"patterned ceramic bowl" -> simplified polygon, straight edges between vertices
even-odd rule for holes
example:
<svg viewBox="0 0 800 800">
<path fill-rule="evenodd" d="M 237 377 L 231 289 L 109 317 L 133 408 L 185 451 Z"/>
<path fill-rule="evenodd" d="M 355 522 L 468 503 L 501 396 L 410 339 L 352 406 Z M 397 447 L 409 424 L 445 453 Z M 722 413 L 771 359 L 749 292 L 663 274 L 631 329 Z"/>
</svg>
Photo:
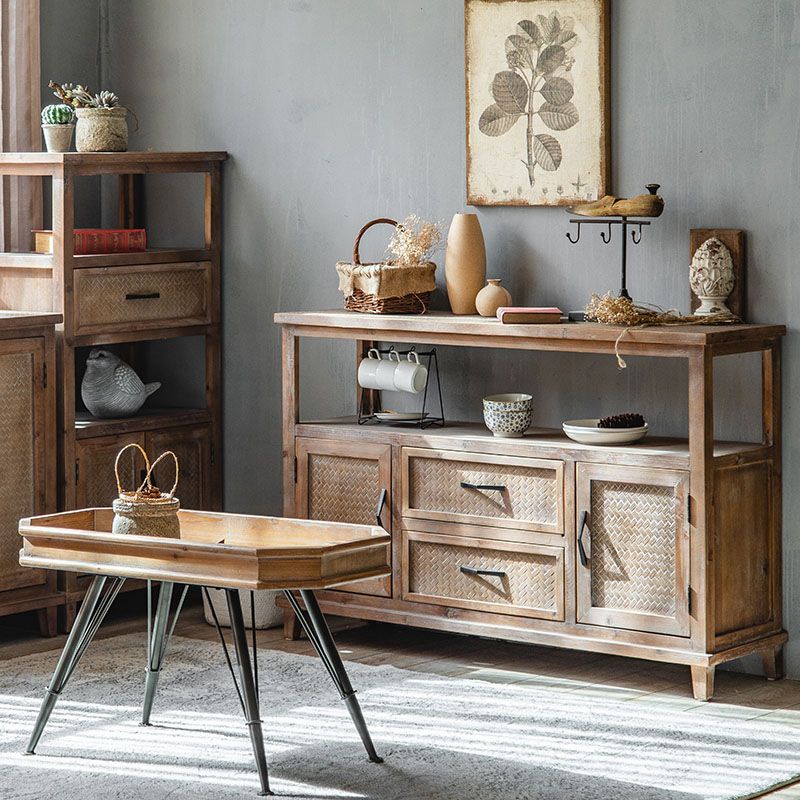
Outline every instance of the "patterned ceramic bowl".
<svg viewBox="0 0 800 800">
<path fill-rule="evenodd" d="M 486 425 L 492 432 L 494 436 L 506 438 L 520 438 L 530 426 L 532 419 L 532 396 L 525 394 L 511 394 L 501 394 L 489 396 L 483 399 L 484 420 Z"/>
</svg>

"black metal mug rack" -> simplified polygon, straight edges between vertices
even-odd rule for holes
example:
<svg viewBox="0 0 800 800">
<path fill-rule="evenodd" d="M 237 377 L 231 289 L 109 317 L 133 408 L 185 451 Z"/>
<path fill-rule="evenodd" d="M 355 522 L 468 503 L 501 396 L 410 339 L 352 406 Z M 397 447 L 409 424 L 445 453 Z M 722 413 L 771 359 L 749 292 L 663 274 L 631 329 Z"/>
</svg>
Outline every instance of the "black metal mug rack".
<svg viewBox="0 0 800 800">
<path fill-rule="evenodd" d="M 393 347 L 385 349 L 374 348 L 382 355 L 395 353 L 399 356 L 406 356 L 413 352 L 421 359 L 427 359 L 426 367 L 427 375 L 425 385 L 422 393 L 422 405 L 419 419 L 406 421 L 400 420 L 382 420 L 376 417 L 376 413 L 381 413 L 381 397 L 380 390 L 362 390 L 358 411 L 358 425 L 370 423 L 379 424 L 401 424 L 418 427 L 422 429 L 437 425 L 444 428 L 445 422 L 441 385 L 436 348 L 425 351 L 417 351 L 415 347 L 401 351 Z M 439 416 L 426 416 L 428 406 L 432 373 L 435 373 L 436 393 L 438 397 Z M 372 398 L 372 405 L 371 410 L 364 409 L 369 400 L 370 394 Z"/>
</svg>

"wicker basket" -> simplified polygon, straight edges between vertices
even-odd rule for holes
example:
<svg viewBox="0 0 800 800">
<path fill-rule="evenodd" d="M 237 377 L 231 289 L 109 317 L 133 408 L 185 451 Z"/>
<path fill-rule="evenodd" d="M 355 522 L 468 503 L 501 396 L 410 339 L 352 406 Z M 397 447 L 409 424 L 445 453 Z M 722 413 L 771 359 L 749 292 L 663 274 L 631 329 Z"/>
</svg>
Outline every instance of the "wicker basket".
<svg viewBox="0 0 800 800">
<path fill-rule="evenodd" d="M 430 296 L 435 288 L 435 274 L 436 266 L 432 261 L 412 266 L 402 266 L 388 262 L 372 262 L 364 264 L 360 259 L 359 248 L 362 237 L 368 229 L 377 224 L 389 224 L 397 228 L 398 224 L 394 219 L 378 218 L 364 225 L 355 238 L 352 262 L 338 262 L 336 267 L 339 278 L 339 289 L 344 293 L 346 309 L 361 312 L 384 314 L 424 314 L 428 307 Z"/>
<path fill-rule="evenodd" d="M 172 451 L 166 451 L 151 464 L 144 449 L 136 443 L 131 443 L 120 449 L 115 462 L 115 472 L 119 497 L 113 501 L 114 518 L 112 528 L 112 533 L 153 536 L 167 538 L 180 538 L 180 525 L 177 513 L 180 506 L 179 501 L 174 495 L 179 480 L 179 466 L 177 458 Z M 141 485 L 133 491 L 127 491 L 122 488 L 118 469 L 120 458 L 125 451 L 132 447 L 138 449 L 144 458 L 146 469 L 145 477 Z M 162 459 L 171 455 L 175 462 L 175 482 L 170 492 L 166 494 L 153 487 L 151 478 L 153 470 Z"/>
</svg>

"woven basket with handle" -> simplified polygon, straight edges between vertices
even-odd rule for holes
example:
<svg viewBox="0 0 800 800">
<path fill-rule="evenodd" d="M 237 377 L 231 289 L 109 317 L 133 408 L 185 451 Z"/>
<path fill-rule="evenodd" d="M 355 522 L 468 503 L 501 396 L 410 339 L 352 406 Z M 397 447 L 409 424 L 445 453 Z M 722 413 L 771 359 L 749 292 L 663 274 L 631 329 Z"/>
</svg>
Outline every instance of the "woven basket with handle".
<svg viewBox="0 0 800 800">
<path fill-rule="evenodd" d="M 339 288 L 344 294 L 346 309 L 361 312 L 391 314 L 423 314 L 427 309 L 431 293 L 435 288 L 435 274 L 436 266 L 432 261 L 413 265 L 400 265 L 389 262 L 361 262 L 359 248 L 361 240 L 367 230 L 378 224 L 388 224 L 398 228 L 398 222 L 387 218 L 379 218 L 366 223 L 358 233 L 355 239 L 352 262 L 338 262 L 336 267 L 339 278 Z"/>
<path fill-rule="evenodd" d="M 180 507 L 179 501 L 174 495 L 179 481 L 179 465 L 176 455 L 171 451 L 164 452 L 151 464 L 145 450 L 136 443 L 131 443 L 120 449 L 115 462 L 115 470 L 118 492 L 118 498 L 113 501 L 114 518 L 112 532 L 117 533 L 173 538 L 180 538 L 180 525 L 177 513 Z M 123 489 L 119 474 L 119 464 L 122 454 L 130 448 L 135 448 L 142 454 L 146 467 L 146 476 L 139 487 L 131 491 Z M 175 463 L 175 481 L 169 493 L 164 493 L 152 485 L 152 474 L 155 467 L 165 458 L 171 456 Z"/>
</svg>

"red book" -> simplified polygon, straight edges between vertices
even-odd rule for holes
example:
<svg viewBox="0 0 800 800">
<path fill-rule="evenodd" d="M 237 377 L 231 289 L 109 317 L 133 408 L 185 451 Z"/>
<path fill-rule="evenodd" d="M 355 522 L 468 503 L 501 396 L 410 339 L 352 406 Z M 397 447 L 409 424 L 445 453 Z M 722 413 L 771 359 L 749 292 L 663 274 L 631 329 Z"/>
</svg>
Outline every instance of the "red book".
<svg viewBox="0 0 800 800">
<path fill-rule="evenodd" d="M 119 229 L 82 228 L 74 230 L 74 255 L 80 255 L 140 252 L 146 250 L 146 234 L 145 229 Z M 41 230 L 34 230 L 35 246 L 35 252 L 42 253 L 53 253 L 53 231 Z"/>
<path fill-rule="evenodd" d="M 497 317 L 501 323 L 508 324 L 557 324 L 561 322 L 563 312 L 557 307 L 502 307 L 497 310 Z"/>
</svg>

